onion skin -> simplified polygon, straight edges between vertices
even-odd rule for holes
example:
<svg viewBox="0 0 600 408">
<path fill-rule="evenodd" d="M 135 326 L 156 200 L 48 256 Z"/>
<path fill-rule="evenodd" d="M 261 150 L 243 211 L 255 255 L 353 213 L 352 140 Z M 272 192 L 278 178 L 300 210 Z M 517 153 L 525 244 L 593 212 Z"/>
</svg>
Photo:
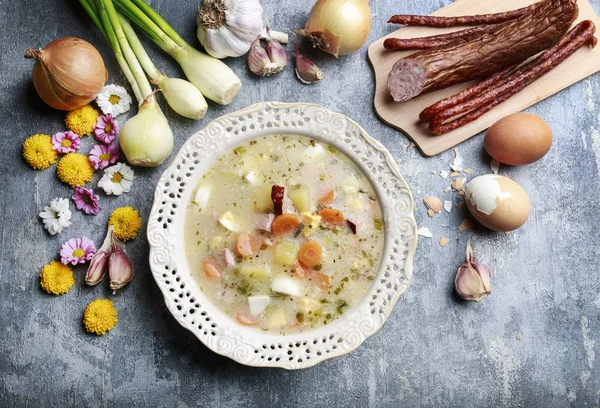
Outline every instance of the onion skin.
<svg viewBox="0 0 600 408">
<path fill-rule="evenodd" d="M 37 60 L 33 70 L 32 77 L 35 89 L 42 100 L 48 105 L 55 109 L 68 111 L 79 108 L 91 102 L 103 88 L 108 76 L 103 60 L 99 52 L 89 42 L 73 37 L 66 37 L 55 40 L 42 49 L 35 50 L 29 47 L 25 57 Z"/>
<path fill-rule="evenodd" d="M 306 22 L 304 30 L 297 30 L 298 34 L 303 35 L 310 39 L 316 47 L 336 57 L 349 54 L 359 49 L 366 41 L 372 26 L 372 16 L 369 6 L 369 0 L 318 0 L 313 7 Z"/>
</svg>

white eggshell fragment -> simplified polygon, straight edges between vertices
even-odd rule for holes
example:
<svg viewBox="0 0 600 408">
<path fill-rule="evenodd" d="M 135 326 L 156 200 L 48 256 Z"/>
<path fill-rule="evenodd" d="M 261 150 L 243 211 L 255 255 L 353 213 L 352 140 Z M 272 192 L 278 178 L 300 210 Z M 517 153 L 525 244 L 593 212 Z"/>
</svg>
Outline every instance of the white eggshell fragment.
<svg viewBox="0 0 600 408">
<path fill-rule="evenodd" d="M 505 232 L 515 230 L 524 224 L 528 217 L 530 212 L 530 202 L 528 196 L 521 186 L 512 180 L 503 176 L 489 174 L 476 177 L 469 182 L 465 187 L 466 204 L 472 215 L 483 225 L 492 230 Z"/>
</svg>

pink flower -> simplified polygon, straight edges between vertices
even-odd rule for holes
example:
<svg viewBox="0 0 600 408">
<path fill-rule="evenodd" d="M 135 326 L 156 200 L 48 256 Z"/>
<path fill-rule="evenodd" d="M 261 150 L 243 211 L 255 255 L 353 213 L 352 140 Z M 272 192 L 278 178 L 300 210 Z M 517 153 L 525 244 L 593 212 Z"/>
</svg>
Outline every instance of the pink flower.
<svg viewBox="0 0 600 408">
<path fill-rule="evenodd" d="M 65 132 L 58 132 L 52 136 L 52 148 L 59 153 L 68 153 L 75 152 L 80 146 L 80 137 L 72 131 Z"/>
<path fill-rule="evenodd" d="M 60 250 L 61 262 L 67 266 L 70 262 L 73 266 L 79 263 L 84 263 L 92 258 L 96 251 L 96 247 L 92 241 L 85 237 L 80 238 L 73 238 L 69 240 L 62 245 Z"/>
<path fill-rule="evenodd" d="M 95 145 L 91 150 L 89 154 L 88 158 L 95 170 L 103 169 L 116 162 L 119 158 L 118 147 L 115 143 L 108 145 Z"/>
<path fill-rule="evenodd" d="M 100 142 L 106 144 L 112 143 L 115 139 L 119 131 L 118 125 L 111 114 L 103 115 L 98 117 L 96 125 L 94 127 L 94 134 L 96 139 Z"/>
<path fill-rule="evenodd" d="M 99 201 L 99 196 L 94 194 L 92 189 L 88 189 L 80 186 L 76 186 L 74 190 L 72 197 L 77 209 L 82 211 L 87 214 L 96 215 L 101 209 L 98 203 Z"/>
</svg>

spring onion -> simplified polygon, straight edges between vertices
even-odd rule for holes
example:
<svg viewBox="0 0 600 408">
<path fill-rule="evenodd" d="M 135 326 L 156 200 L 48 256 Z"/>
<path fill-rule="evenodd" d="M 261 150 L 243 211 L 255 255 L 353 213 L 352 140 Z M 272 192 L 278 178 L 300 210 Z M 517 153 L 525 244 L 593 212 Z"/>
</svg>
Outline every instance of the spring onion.
<svg viewBox="0 0 600 408">
<path fill-rule="evenodd" d="M 120 145 L 129 163 L 133 165 L 152 167 L 157 166 L 169 156 L 173 147 L 173 135 L 168 123 L 156 100 L 155 95 L 147 78 L 125 34 L 117 12 L 111 0 L 79 0 L 88 14 L 93 15 L 92 19 L 98 26 L 110 43 L 116 58 L 123 72 L 130 83 L 139 105 L 138 113 L 127 121 L 120 131 Z"/>
<path fill-rule="evenodd" d="M 190 82 L 196 86 L 205 97 L 223 105 L 231 103 L 235 97 L 241 86 L 240 80 L 230 68 L 221 61 L 197 50 L 180 37 L 170 25 L 154 10 L 142 0 L 113 0 L 120 12 L 128 18 L 153 40 L 157 45 L 174 58 L 180 65 Z"/>
<path fill-rule="evenodd" d="M 177 78 L 169 78 L 158 70 L 144 49 L 137 36 L 130 24 L 122 15 L 119 15 L 122 28 L 136 56 L 147 75 L 154 84 L 158 85 L 166 99 L 170 107 L 179 114 L 187 118 L 199 120 L 203 118 L 207 110 L 208 106 L 202 94 L 194 85 L 187 81 Z"/>
</svg>

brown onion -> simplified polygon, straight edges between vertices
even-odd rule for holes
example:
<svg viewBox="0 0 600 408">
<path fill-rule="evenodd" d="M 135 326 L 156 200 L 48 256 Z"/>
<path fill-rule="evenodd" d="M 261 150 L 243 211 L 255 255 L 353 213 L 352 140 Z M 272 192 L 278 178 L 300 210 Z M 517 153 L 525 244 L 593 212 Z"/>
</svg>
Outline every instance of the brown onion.
<svg viewBox="0 0 600 408">
<path fill-rule="evenodd" d="M 55 40 L 42 49 L 35 50 L 29 47 L 25 56 L 36 60 L 32 75 L 34 86 L 38 94 L 44 102 L 55 109 L 64 110 L 73 110 L 83 106 L 94 100 L 103 87 L 108 77 L 108 73 L 104 65 L 102 57 L 95 47 L 86 41 L 72 37 L 66 37 Z"/>
<path fill-rule="evenodd" d="M 297 30 L 298 34 L 305 36 L 311 40 L 314 46 L 337 57 L 348 54 L 357 50 L 365 43 L 370 32 L 372 24 L 372 16 L 369 6 L 369 0 L 318 0 L 314 5 L 310 13 L 303 30 Z"/>
</svg>

